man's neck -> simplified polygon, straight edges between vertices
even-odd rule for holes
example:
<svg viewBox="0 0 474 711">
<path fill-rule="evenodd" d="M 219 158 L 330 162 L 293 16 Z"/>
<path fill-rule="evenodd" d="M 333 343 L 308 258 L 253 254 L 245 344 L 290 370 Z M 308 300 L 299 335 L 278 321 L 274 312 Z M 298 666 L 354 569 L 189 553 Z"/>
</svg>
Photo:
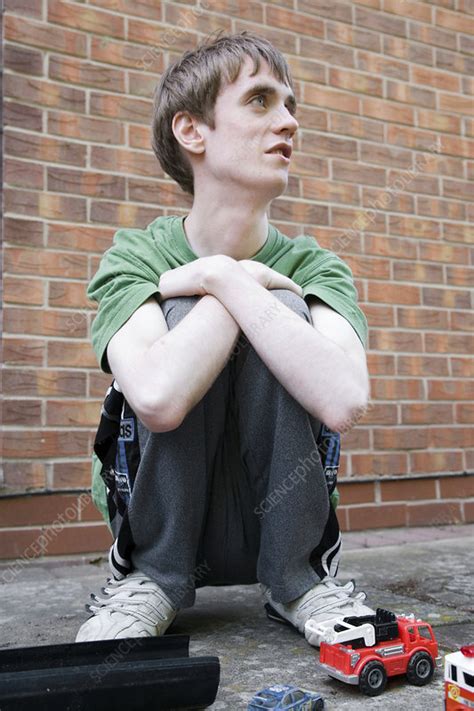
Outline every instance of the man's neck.
<svg viewBox="0 0 474 711">
<path fill-rule="evenodd" d="M 199 257 L 209 256 L 217 254 L 224 254 L 238 260 L 251 258 L 259 251 L 267 240 L 268 232 L 268 220 L 266 208 L 262 208 L 251 211 L 238 205 L 227 206 L 216 209 L 211 205 L 200 205 L 195 202 L 184 222 L 184 227 L 187 239 L 194 253 Z"/>
</svg>

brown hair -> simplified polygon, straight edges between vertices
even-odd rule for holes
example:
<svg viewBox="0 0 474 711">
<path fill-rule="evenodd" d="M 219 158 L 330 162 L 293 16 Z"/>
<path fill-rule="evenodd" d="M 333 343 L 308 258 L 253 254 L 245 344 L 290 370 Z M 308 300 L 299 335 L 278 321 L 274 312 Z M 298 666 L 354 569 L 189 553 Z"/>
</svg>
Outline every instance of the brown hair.
<svg viewBox="0 0 474 711">
<path fill-rule="evenodd" d="M 254 65 L 252 76 L 259 71 L 261 58 L 266 60 L 273 74 L 280 82 L 285 83 L 295 92 L 288 64 L 282 54 L 266 39 L 245 30 L 239 34 L 219 36 L 222 30 L 218 30 L 217 36 L 210 35 L 194 50 L 185 52 L 183 56 L 165 70 L 155 92 L 152 126 L 152 148 L 163 170 L 173 178 L 185 192 L 194 195 L 194 178 L 191 164 L 174 135 L 172 128 L 172 119 L 178 111 L 186 111 L 199 120 L 204 121 L 211 129 L 215 129 L 214 114 L 215 102 L 224 78 L 227 83 L 233 83 L 239 74 L 245 55 L 253 59 Z"/>
</svg>

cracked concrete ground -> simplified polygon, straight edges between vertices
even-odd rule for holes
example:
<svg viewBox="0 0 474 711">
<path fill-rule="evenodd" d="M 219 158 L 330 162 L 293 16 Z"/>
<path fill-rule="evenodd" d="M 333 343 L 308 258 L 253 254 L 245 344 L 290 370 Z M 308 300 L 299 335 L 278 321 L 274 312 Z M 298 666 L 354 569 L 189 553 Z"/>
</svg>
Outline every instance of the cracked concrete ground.
<svg viewBox="0 0 474 711">
<path fill-rule="evenodd" d="M 443 680 L 441 667 L 429 686 L 419 688 L 408 685 L 402 677 L 390 679 L 385 693 L 375 699 L 362 696 L 358 690 L 328 677 L 318 664 L 318 652 L 292 629 L 269 620 L 265 616 L 258 585 L 199 588 L 195 607 L 181 611 L 169 631 L 191 635 L 190 655 L 218 655 L 221 665 L 221 680 L 216 701 L 210 708 L 216 711 L 245 709 L 253 692 L 277 682 L 290 683 L 319 692 L 325 698 L 327 710 L 389 710 L 437 711 L 443 709 Z M 393 529 L 345 534 L 339 578 L 343 581 L 354 577 L 358 589 L 365 589 L 370 605 L 385 607 L 399 614 L 412 612 L 434 625 L 442 655 L 474 641 L 474 548 L 473 543 L 474 525 L 411 529 Z M 16 577 L 5 575 L 9 567 L 8 562 L 0 566 L 0 577 L 12 580 L 2 585 L 0 599 L 0 648 L 72 642 L 78 628 L 88 615 L 83 608 L 91 591 L 98 592 L 110 573 L 104 555 L 63 559 L 59 558 L 29 563 Z"/>
</svg>

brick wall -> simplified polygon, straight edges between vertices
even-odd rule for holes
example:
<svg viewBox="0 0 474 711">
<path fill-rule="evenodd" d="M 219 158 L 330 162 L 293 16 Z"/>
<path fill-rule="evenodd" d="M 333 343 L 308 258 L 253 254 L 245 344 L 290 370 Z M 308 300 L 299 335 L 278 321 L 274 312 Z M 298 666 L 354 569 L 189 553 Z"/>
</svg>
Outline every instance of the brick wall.
<svg viewBox="0 0 474 711">
<path fill-rule="evenodd" d="M 453 476 L 474 470 L 472 427 L 474 412 L 472 312 L 473 217 L 474 139 L 474 0 L 328 2 L 321 0 L 208 0 L 201 3 L 152 0 L 95 0 L 71 3 L 62 0 L 6 0 L 4 101 L 5 135 L 4 369 L 4 493 L 54 491 L 50 496 L 4 498 L 0 549 L 5 557 L 14 556 L 89 484 L 91 447 L 101 402 L 110 378 L 99 371 L 88 337 L 95 307 L 86 299 L 85 288 L 118 226 L 144 226 L 158 215 L 188 212 L 191 201 L 162 172 L 148 145 L 152 91 L 164 66 L 210 31 L 251 29 L 271 39 L 287 55 L 296 81 L 300 122 L 287 193 L 272 204 L 269 218 L 290 237 L 305 232 L 344 257 L 352 267 L 371 329 L 369 357 L 373 402 L 362 422 L 344 438 L 342 521 L 344 528 L 474 520 L 472 480 Z M 60 539 L 46 552 L 102 549 L 109 535 L 89 505 L 75 518 L 65 520 Z"/>
</svg>

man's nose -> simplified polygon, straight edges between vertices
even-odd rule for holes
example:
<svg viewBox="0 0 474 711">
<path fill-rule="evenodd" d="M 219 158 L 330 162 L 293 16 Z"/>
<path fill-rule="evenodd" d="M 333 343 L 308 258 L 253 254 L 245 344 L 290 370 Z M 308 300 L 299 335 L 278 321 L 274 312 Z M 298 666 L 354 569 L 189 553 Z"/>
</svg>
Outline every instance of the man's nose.
<svg viewBox="0 0 474 711">
<path fill-rule="evenodd" d="M 292 135 L 298 130 L 299 124 L 294 115 L 289 111 L 287 107 L 281 107 L 278 109 L 277 116 L 274 123 L 274 130 L 277 132 L 281 132 L 282 130 L 286 130 L 290 132 L 290 135 Z"/>
</svg>

